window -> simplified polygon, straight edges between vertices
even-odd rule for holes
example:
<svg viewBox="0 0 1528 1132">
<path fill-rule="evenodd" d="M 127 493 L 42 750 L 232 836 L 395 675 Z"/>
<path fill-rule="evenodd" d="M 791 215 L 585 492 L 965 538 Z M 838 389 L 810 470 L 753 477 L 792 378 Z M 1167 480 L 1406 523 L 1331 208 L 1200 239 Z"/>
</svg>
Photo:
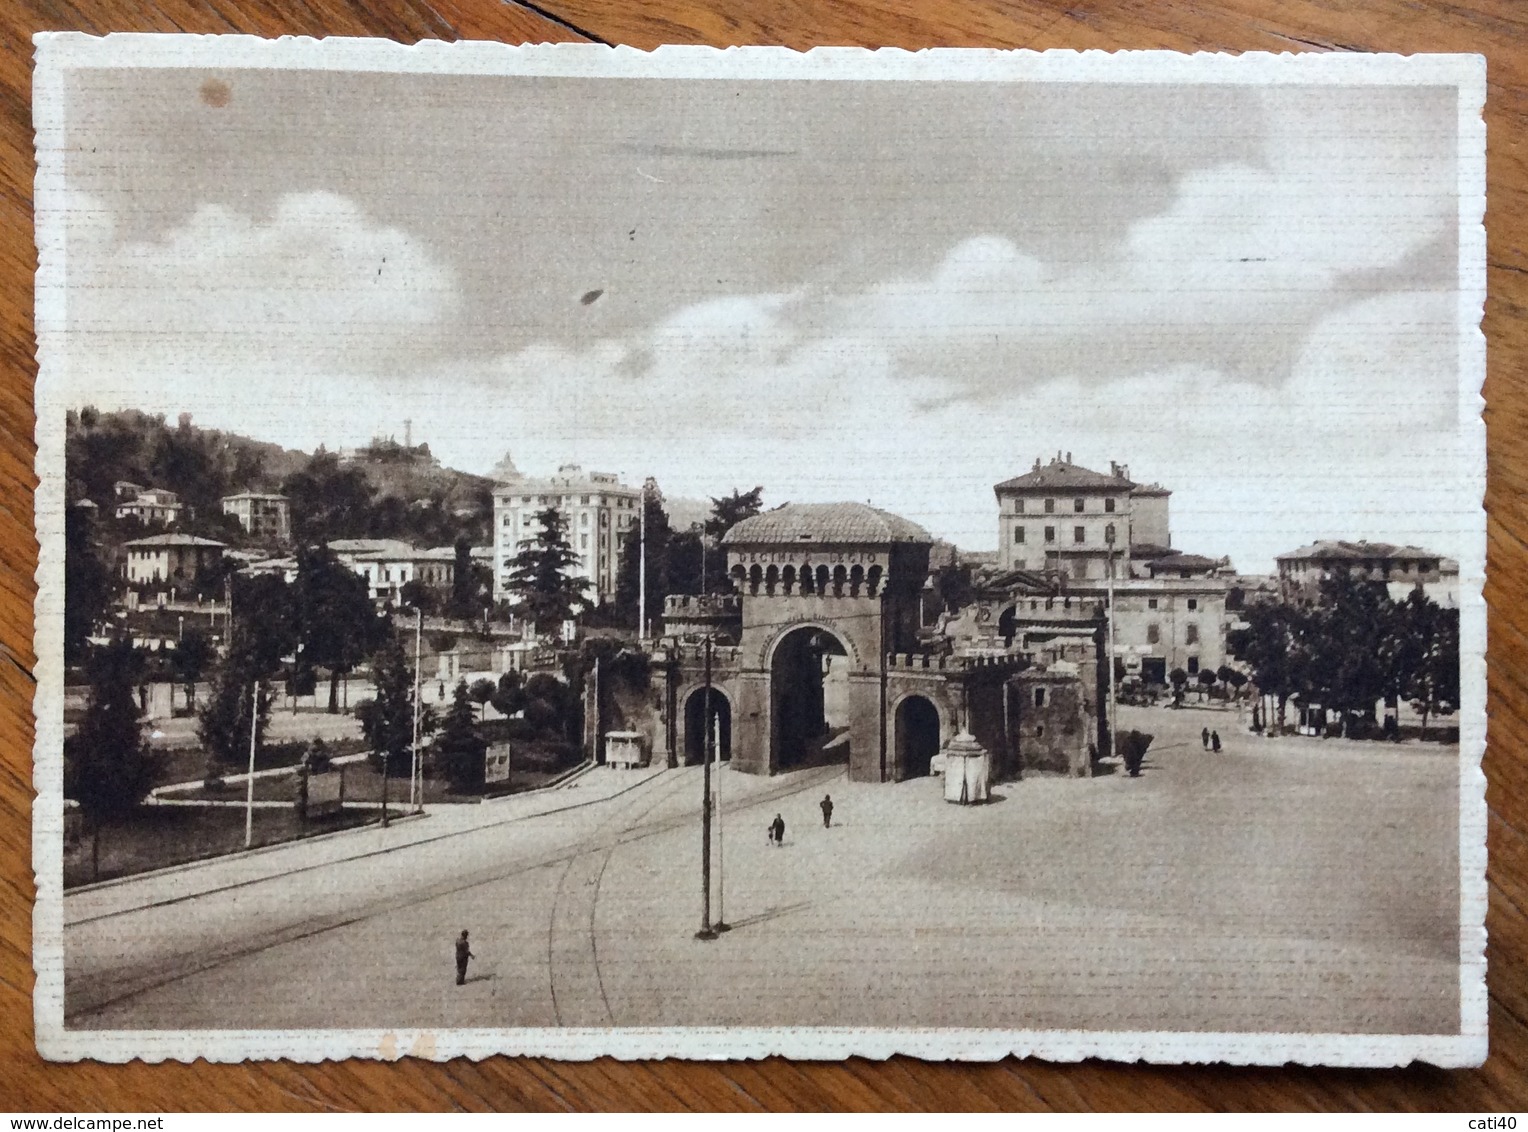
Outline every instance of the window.
<svg viewBox="0 0 1528 1132">
<path fill-rule="evenodd" d="M 1187 609 L 1190 611 L 1194 611 L 1198 609 L 1198 602 L 1196 598 L 1187 598 Z"/>
<path fill-rule="evenodd" d="M 1114 546 L 1116 539 L 1116 529 L 1115 524 L 1111 523 L 1106 525 L 1105 530 L 1105 541 L 1108 546 Z"/>
<path fill-rule="evenodd" d="M 1114 513 L 1116 509 L 1116 500 L 1112 497 L 1107 497 L 1104 502 L 1104 508 L 1107 513 Z"/>
<path fill-rule="evenodd" d="M 585 495 L 580 497 L 580 503 L 583 505 L 589 505 L 591 502 L 591 496 Z"/>
<path fill-rule="evenodd" d="M 1039 687 L 1034 690 L 1034 703 L 1036 707 L 1044 707 L 1046 703 L 1046 688 Z"/>
<path fill-rule="evenodd" d="M 502 526 L 507 529 L 512 527 L 514 522 L 514 516 L 511 514 L 504 514 L 502 522 Z"/>
<path fill-rule="evenodd" d="M 1196 675 L 1199 671 L 1199 658 L 1196 656 L 1190 656 L 1187 661 L 1187 672 L 1191 675 Z"/>
<path fill-rule="evenodd" d="M 1199 632 L 1197 624 L 1190 623 L 1185 626 L 1185 643 L 1191 645 L 1199 642 Z"/>
<path fill-rule="evenodd" d="M 580 545 L 581 549 L 587 549 L 589 545 L 589 537 L 587 533 L 580 535 Z"/>
<path fill-rule="evenodd" d="M 1047 543 L 1054 543 L 1056 540 L 1056 528 L 1053 526 L 1046 526 L 1044 529 L 1044 541 Z"/>
<path fill-rule="evenodd" d="M 580 525 L 587 527 L 589 524 L 589 514 L 583 511 L 580 515 Z"/>
<path fill-rule="evenodd" d="M 1020 514 L 1025 514 L 1025 501 L 1022 497 L 1015 500 L 1015 513 Z"/>
<path fill-rule="evenodd" d="M 1047 514 L 1055 512 L 1055 500 L 1051 498 L 1044 499 L 1044 510 Z"/>
<path fill-rule="evenodd" d="M 1074 526 L 1074 544 L 1081 544 L 1085 542 L 1085 527 L 1081 526 Z"/>
<path fill-rule="evenodd" d="M 1155 610 L 1159 608 L 1159 599 L 1155 598 L 1150 598 L 1148 601 L 1148 609 Z"/>
<path fill-rule="evenodd" d="M 1160 643 L 1160 627 L 1157 623 L 1152 623 L 1147 626 L 1147 644 L 1156 644 Z"/>
<path fill-rule="evenodd" d="M 1025 544 L 1025 526 L 1019 525 L 1014 528 L 1014 536 L 1013 540 L 1015 544 Z"/>
<path fill-rule="evenodd" d="M 1083 498 L 1074 498 L 1074 512 L 1081 513 L 1085 510 L 1085 502 Z"/>
</svg>

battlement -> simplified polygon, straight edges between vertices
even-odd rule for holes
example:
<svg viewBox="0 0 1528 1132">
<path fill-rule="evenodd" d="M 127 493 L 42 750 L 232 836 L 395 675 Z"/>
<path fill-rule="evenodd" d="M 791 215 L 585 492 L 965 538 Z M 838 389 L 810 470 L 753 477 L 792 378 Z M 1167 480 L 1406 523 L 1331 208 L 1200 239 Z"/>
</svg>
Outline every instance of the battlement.
<svg viewBox="0 0 1528 1132">
<path fill-rule="evenodd" d="M 710 594 L 702 595 L 676 594 L 666 596 L 664 602 L 664 618 L 691 619 L 705 617 L 738 617 L 741 612 L 741 600 L 738 594 Z"/>
<path fill-rule="evenodd" d="M 960 672 L 1007 669 L 1017 671 L 1028 662 L 1021 656 L 1010 654 L 989 654 L 943 655 L 927 653 L 894 653 L 886 655 L 885 660 L 887 671 L 935 671 Z"/>
</svg>

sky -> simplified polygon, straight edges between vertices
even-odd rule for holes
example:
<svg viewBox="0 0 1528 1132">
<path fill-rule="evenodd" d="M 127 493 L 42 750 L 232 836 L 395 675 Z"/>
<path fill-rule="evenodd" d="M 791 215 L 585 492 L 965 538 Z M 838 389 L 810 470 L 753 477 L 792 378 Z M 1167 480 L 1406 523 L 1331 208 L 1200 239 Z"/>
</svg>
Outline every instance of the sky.
<svg viewBox="0 0 1528 1132">
<path fill-rule="evenodd" d="M 974 551 L 996 545 L 995 484 L 1063 451 L 1096 470 L 1127 463 L 1133 479 L 1171 487 L 1173 544 L 1267 572 L 1276 554 L 1323 536 L 1410 542 L 1455 555 L 1473 502 L 1459 496 L 1455 92 L 1442 88 L 588 79 L 270 71 L 73 71 L 67 95 L 67 343 L 60 364 L 74 404 L 148 409 L 299 448 L 351 445 L 411 428 L 448 465 L 484 474 L 507 453 L 530 475 L 573 462 L 693 497 L 764 485 L 766 502 L 868 499 Z"/>
</svg>

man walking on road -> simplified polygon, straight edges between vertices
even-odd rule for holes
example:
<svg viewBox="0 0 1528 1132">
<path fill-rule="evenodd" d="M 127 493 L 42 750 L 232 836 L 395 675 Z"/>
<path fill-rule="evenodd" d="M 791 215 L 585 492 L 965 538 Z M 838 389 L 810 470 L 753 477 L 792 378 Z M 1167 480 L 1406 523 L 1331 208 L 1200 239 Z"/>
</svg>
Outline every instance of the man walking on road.
<svg viewBox="0 0 1528 1132">
<path fill-rule="evenodd" d="M 1212 750 L 1216 753 L 1221 752 L 1222 744 L 1217 730 L 1211 733 L 1211 738 Z"/>
<path fill-rule="evenodd" d="M 824 798 L 820 803 L 820 808 L 822 812 L 824 828 L 829 828 L 831 825 L 831 820 L 834 806 L 830 795 L 825 794 Z"/>
<path fill-rule="evenodd" d="M 1208 728 L 1203 728 L 1201 732 L 1201 739 L 1203 748 L 1206 750 L 1210 750 L 1210 733 Z"/>
<path fill-rule="evenodd" d="M 785 824 L 781 815 L 778 812 L 770 828 L 773 835 L 774 842 L 777 847 L 783 845 L 783 840 L 785 829 Z"/>
<path fill-rule="evenodd" d="M 466 972 L 469 960 L 475 957 L 470 950 L 467 930 L 462 930 L 455 944 L 456 984 L 462 986 L 465 982 Z"/>
</svg>

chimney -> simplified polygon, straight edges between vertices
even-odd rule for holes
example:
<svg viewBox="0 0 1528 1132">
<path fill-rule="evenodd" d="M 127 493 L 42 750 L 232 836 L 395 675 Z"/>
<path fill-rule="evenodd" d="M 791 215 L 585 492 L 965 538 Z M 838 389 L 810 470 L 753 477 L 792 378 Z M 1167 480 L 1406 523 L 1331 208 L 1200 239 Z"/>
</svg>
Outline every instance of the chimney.
<svg viewBox="0 0 1528 1132">
<path fill-rule="evenodd" d="M 1031 470 L 1038 472 L 1041 467 L 1041 458 L 1037 456 L 1034 461 L 1033 469 Z"/>
<path fill-rule="evenodd" d="M 1066 458 L 1065 462 L 1071 465 L 1072 461 L 1072 454 L 1069 450 L 1066 453 Z"/>
</svg>

